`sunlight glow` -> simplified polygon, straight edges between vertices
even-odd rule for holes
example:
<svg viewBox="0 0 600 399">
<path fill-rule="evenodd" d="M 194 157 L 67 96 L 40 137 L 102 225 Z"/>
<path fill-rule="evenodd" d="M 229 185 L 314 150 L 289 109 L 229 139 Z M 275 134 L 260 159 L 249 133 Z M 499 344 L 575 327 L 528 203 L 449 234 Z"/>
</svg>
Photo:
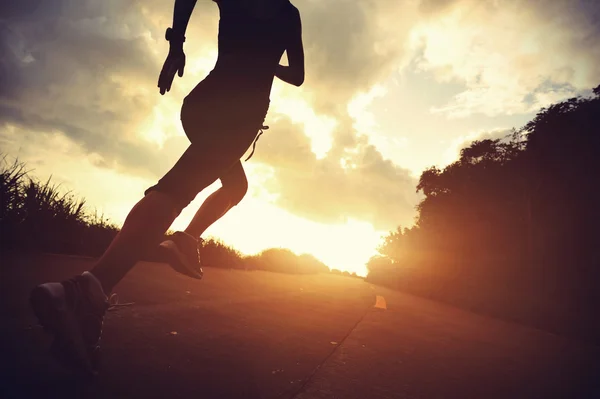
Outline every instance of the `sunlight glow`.
<svg viewBox="0 0 600 399">
<path fill-rule="evenodd" d="M 365 277 L 367 272 L 366 263 L 376 253 L 375 249 L 379 243 L 382 233 L 374 230 L 371 224 L 350 219 L 345 223 L 334 225 L 318 223 L 299 217 L 256 198 L 246 198 L 221 219 L 218 223 L 210 227 L 204 235 L 206 237 L 213 236 L 222 240 L 246 255 L 256 254 L 265 249 L 279 247 L 288 248 L 297 254 L 308 253 L 313 255 L 331 268 L 352 272 Z M 195 200 L 174 224 L 171 228 L 184 228 L 198 206 Z"/>
<path fill-rule="evenodd" d="M 217 49 L 213 47 L 211 50 L 205 52 L 201 52 L 196 55 L 191 56 L 186 58 L 186 66 L 185 73 L 191 75 L 195 79 L 187 79 L 195 84 L 210 72 L 214 66 L 218 55 Z"/>
<path fill-rule="evenodd" d="M 308 102 L 297 95 L 288 95 L 287 91 L 280 89 L 280 85 L 274 85 L 272 98 L 277 100 L 272 101 L 272 111 L 286 115 L 295 123 L 303 123 L 304 127 L 304 132 L 311 140 L 311 150 L 319 160 L 323 158 L 331 148 L 333 140 L 332 133 L 338 122 L 333 118 L 316 114 Z"/>
<path fill-rule="evenodd" d="M 387 93 L 387 89 L 380 85 L 374 85 L 368 92 L 357 94 L 347 106 L 348 113 L 354 120 L 354 128 L 360 133 L 366 133 L 371 132 L 377 128 L 377 124 L 374 115 L 368 108 L 375 98 L 382 97 Z"/>
<path fill-rule="evenodd" d="M 140 126 L 139 130 L 139 135 L 144 139 L 150 142 L 157 144 L 158 148 L 162 148 L 164 143 L 168 136 L 166 126 L 171 124 L 165 118 L 164 108 L 161 104 L 155 106 L 149 116 Z"/>
</svg>

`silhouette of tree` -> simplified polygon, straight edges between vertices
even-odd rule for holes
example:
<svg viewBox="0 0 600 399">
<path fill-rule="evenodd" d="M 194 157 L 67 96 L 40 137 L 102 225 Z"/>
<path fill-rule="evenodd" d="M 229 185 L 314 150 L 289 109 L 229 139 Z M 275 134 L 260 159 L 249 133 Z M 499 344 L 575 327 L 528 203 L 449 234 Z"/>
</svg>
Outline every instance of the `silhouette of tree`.
<svg viewBox="0 0 600 399">
<path fill-rule="evenodd" d="M 600 85 L 589 96 L 572 98 L 541 110 L 529 123 L 502 139 L 477 140 L 461 150 L 458 160 L 442 169 L 432 166 L 421 174 L 417 188 L 425 197 L 417 206 L 418 216 L 414 228 L 390 232 L 378 250 L 382 256 L 371 259 L 368 266 L 369 280 L 477 308 L 530 322 L 552 324 L 555 329 L 582 324 L 565 322 L 576 309 L 580 318 L 587 318 L 588 327 L 593 318 L 582 314 L 600 304 L 597 286 L 600 275 L 600 253 L 597 249 L 598 227 L 600 223 L 600 161 Z M 600 333 L 600 323 L 596 323 L 594 331 Z"/>
</svg>

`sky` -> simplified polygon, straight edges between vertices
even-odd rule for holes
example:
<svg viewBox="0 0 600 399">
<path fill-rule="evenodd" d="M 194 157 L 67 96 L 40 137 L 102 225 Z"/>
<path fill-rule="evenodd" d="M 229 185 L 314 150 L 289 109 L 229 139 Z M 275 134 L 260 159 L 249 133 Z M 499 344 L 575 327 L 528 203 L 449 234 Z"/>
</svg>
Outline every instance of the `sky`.
<svg viewBox="0 0 600 399">
<path fill-rule="evenodd" d="M 306 61 L 306 80 L 301 88 L 275 81 L 266 123 L 271 127 L 259 139 L 254 157 L 244 165 L 250 185 L 247 197 L 206 232 L 248 255 L 273 247 L 286 247 L 299 254 L 309 252 L 333 268 L 366 274 L 366 264 L 387 232 L 414 223 L 420 195 L 415 189 L 421 172 L 431 166 L 443 167 L 456 160 L 460 149 L 477 138 L 500 138 L 529 121 L 541 108 L 559 100 L 586 93 L 600 83 L 600 1 L 589 0 L 291 0 L 301 13 Z M 173 1 L 156 0 L 23 0 L 0 3 L 0 153 L 25 161 L 35 177 L 52 179 L 85 199 L 90 210 L 96 210 L 120 225 L 135 202 L 173 165 L 188 144 L 180 124 L 179 112 L 183 98 L 215 66 L 219 10 L 213 1 L 199 0 L 187 30 L 185 74 L 164 97 L 159 94 L 156 81 L 169 48 L 163 33 L 172 21 Z M 217 182 L 198 195 L 171 227 L 183 230 L 203 200 L 221 185 Z"/>
</svg>

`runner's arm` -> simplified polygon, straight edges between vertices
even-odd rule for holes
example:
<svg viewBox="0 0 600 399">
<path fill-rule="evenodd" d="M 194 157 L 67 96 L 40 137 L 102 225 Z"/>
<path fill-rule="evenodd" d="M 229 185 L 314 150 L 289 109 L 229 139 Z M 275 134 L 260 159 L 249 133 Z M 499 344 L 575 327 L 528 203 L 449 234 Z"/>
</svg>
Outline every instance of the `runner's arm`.
<svg viewBox="0 0 600 399">
<path fill-rule="evenodd" d="M 287 83 L 297 86 L 301 86 L 304 81 L 305 75 L 304 54 L 302 38 L 302 29 L 300 15 L 297 9 L 294 7 L 293 20 L 293 31 L 288 45 L 286 49 L 289 66 L 278 65 L 275 74 L 278 78 Z"/>
<path fill-rule="evenodd" d="M 161 70 L 158 81 L 158 86 L 160 90 L 160 94 L 163 95 L 170 90 L 176 73 L 182 78 L 184 71 L 186 58 L 183 49 L 183 44 L 185 40 L 185 32 L 191 15 L 197 0 L 175 0 L 173 16 L 173 24 L 171 28 L 168 28 L 165 34 L 166 38 L 169 42 L 169 52 Z"/>
<path fill-rule="evenodd" d="M 197 1 L 198 0 L 175 0 L 174 10 L 173 17 L 173 23 L 172 27 L 174 36 L 184 38 L 185 34 L 190 17 Z M 180 42 L 183 43 L 183 40 Z"/>
</svg>

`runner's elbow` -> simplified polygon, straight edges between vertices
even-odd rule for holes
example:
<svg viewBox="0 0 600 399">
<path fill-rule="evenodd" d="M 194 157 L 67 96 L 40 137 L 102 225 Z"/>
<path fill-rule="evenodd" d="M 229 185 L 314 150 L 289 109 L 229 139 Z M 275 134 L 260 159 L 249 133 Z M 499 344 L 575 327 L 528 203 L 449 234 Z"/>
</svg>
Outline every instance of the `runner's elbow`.
<svg viewBox="0 0 600 399">
<path fill-rule="evenodd" d="M 292 84 L 296 86 L 296 87 L 300 87 L 304 82 L 305 76 L 304 77 L 304 72 L 301 72 L 296 75 Z"/>
</svg>

